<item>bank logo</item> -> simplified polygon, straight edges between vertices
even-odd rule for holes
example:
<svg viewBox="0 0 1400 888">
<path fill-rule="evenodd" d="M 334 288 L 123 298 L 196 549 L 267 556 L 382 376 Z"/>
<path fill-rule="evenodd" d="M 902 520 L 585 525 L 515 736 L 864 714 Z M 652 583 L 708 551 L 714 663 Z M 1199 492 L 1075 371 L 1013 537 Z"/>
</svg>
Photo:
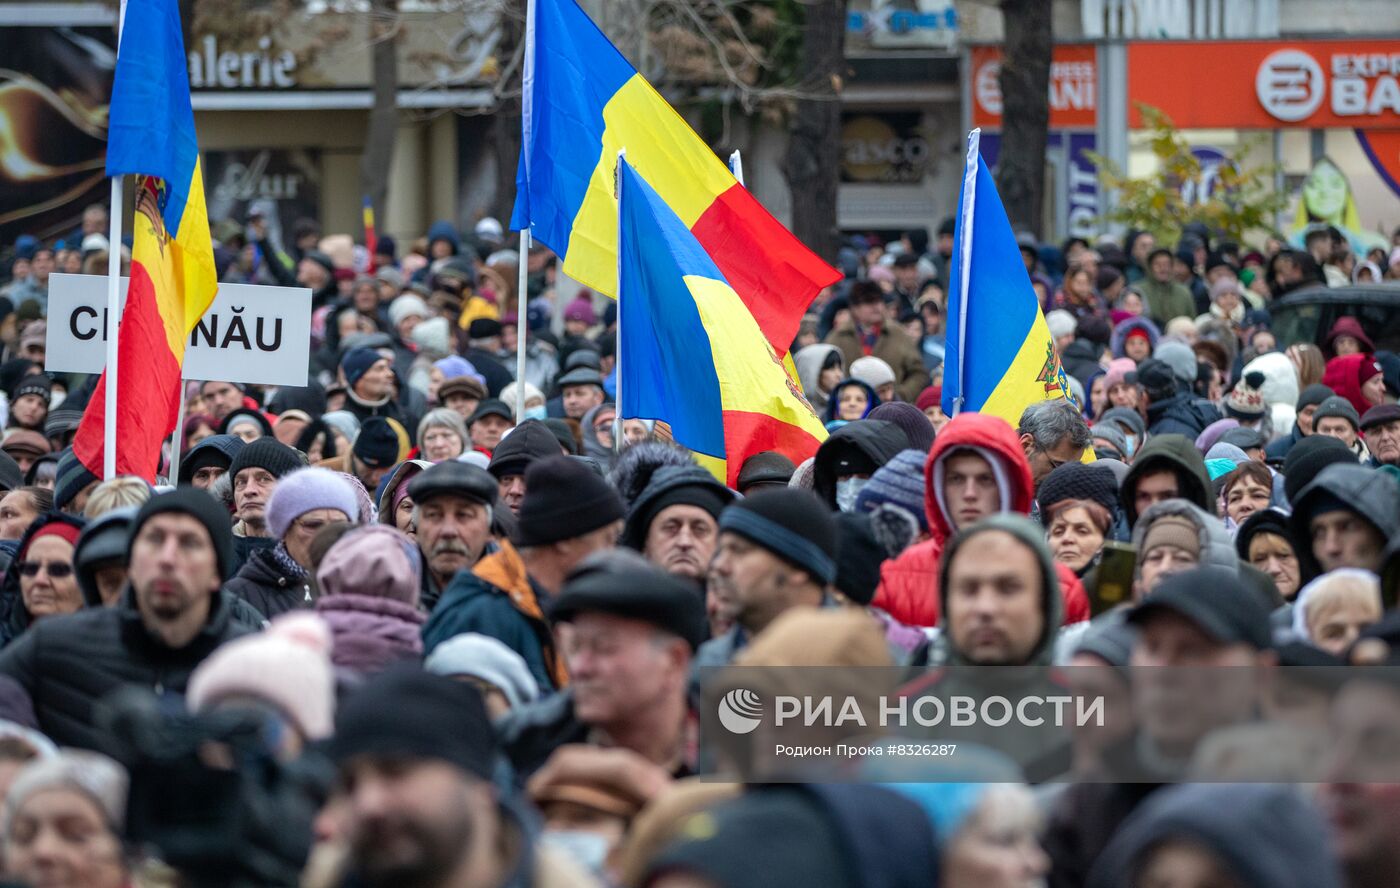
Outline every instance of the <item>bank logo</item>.
<svg viewBox="0 0 1400 888">
<path fill-rule="evenodd" d="M 718 706 L 718 716 L 723 727 L 731 733 L 743 735 L 750 733 L 758 727 L 763 715 L 762 701 L 756 693 L 745 689 L 734 689 L 725 694 Z"/>
<path fill-rule="evenodd" d="M 1295 49 L 1284 49 L 1270 54 L 1261 64 L 1256 75 L 1256 91 L 1258 99 L 1265 110 L 1274 117 L 1285 122 L 1297 122 L 1308 118 L 1320 107 L 1325 95 L 1325 79 L 1321 66 L 1309 53 Z"/>
</svg>

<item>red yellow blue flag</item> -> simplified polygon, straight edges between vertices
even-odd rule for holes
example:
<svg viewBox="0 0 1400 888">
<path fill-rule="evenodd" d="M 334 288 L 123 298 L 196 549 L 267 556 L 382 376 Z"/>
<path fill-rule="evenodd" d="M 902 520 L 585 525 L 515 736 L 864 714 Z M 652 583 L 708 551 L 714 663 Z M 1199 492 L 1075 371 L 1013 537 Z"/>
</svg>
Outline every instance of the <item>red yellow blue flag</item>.
<svg viewBox="0 0 1400 888">
<path fill-rule="evenodd" d="M 631 164 L 628 159 L 618 164 L 619 259 L 618 278 L 618 392 L 620 416 L 668 421 L 675 440 L 691 449 L 700 463 L 733 488 L 744 459 L 760 451 L 777 450 L 798 463 L 813 455 L 827 432 L 784 368 L 783 363 L 724 274 L 684 222 Z"/>
<path fill-rule="evenodd" d="M 88 404 L 74 441 L 75 456 L 94 474 L 102 476 L 105 422 L 118 421 L 117 472 L 154 480 L 162 442 L 177 423 L 182 363 L 190 332 L 212 302 L 217 284 L 177 0 L 140 0 L 126 4 L 109 113 L 107 175 L 135 175 L 135 210 L 130 281 L 118 339 L 118 416 L 105 417 L 106 372 Z"/>
<path fill-rule="evenodd" d="M 990 173 L 979 153 L 980 129 L 970 134 L 955 230 L 948 300 L 943 409 L 950 416 L 963 411 L 996 415 L 1016 428 L 1023 410 L 1033 402 L 1071 397 L 1067 378 L 1024 264 L 1012 229 Z"/>
<path fill-rule="evenodd" d="M 628 160 L 683 222 L 721 270 L 779 355 L 787 351 L 796 334 L 801 318 L 820 288 L 839 280 L 839 273 L 822 261 L 773 218 L 664 98 L 633 68 L 573 0 L 532 0 L 528 8 L 522 103 L 522 145 L 512 229 L 529 227 L 533 239 L 557 252 L 567 275 L 606 295 L 616 296 L 618 219 L 613 190 L 614 163 L 619 150 L 626 149 Z"/>
</svg>

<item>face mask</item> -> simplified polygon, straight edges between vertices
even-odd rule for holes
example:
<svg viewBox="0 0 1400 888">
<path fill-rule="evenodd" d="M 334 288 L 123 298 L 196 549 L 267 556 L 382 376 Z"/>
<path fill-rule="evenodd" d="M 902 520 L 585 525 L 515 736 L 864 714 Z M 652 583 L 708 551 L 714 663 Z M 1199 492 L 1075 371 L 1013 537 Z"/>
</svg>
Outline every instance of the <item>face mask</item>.
<svg viewBox="0 0 1400 888">
<path fill-rule="evenodd" d="M 595 873 L 603 873 L 609 848 L 609 842 L 604 836 L 586 831 L 574 830 L 555 830 L 545 829 L 541 835 L 542 843 L 552 846 L 566 854 Z"/>
<path fill-rule="evenodd" d="M 1136 443 L 1136 435 L 1125 435 L 1126 445 L 1126 456 L 1130 461 L 1135 453 Z"/>
<path fill-rule="evenodd" d="M 852 477 L 836 481 L 836 501 L 839 511 L 848 513 L 853 511 L 858 494 L 869 479 Z"/>
<path fill-rule="evenodd" d="M 539 420 L 544 421 L 547 417 L 547 408 L 543 405 L 532 407 L 526 407 L 523 412 L 522 417 L 522 421 L 527 420 Z"/>
</svg>

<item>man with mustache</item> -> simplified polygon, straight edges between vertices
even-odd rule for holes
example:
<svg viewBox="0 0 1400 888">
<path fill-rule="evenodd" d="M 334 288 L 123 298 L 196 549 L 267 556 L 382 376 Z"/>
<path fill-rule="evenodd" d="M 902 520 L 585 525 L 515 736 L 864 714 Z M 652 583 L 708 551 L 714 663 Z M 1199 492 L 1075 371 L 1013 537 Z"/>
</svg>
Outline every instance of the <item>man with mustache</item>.
<svg viewBox="0 0 1400 888">
<path fill-rule="evenodd" d="M 490 529 L 497 498 L 497 482 L 482 468 L 453 460 L 448 460 L 432 466 L 422 472 L 409 483 L 408 494 L 414 504 L 413 524 L 416 528 L 416 539 L 427 567 L 424 573 L 423 607 L 431 610 L 458 572 L 471 569 L 492 544 Z"/>
</svg>

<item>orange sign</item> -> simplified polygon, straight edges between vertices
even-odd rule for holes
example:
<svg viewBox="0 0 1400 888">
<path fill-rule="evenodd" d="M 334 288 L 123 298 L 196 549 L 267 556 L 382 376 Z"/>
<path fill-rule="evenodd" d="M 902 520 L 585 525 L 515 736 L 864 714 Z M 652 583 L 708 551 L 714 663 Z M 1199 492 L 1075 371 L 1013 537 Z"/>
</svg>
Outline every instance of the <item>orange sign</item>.
<svg viewBox="0 0 1400 888">
<path fill-rule="evenodd" d="M 1090 45 L 1058 45 L 1053 48 L 1050 84 L 1050 129 L 1092 128 L 1096 125 L 1097 97 L 1096 48 Z M 1002 125 L 1002 100 L 998 79 L 1002 56 L 1001 48 L 996 46 L 978 46 L 971 49 L 973 125 L 997 130 Z"/>
<path fill-rule="evenodd" d="M 1300 41 L 1138 42 L 1128 47 L 1129 93 L 1133 101 L 1160 108 L 1181 128 L 1400 128 L 1400 40 L 1381 41 Z M 1140 115 L 1132 109 L 1131 126 L 1141 126 Z"/>
</svg>

